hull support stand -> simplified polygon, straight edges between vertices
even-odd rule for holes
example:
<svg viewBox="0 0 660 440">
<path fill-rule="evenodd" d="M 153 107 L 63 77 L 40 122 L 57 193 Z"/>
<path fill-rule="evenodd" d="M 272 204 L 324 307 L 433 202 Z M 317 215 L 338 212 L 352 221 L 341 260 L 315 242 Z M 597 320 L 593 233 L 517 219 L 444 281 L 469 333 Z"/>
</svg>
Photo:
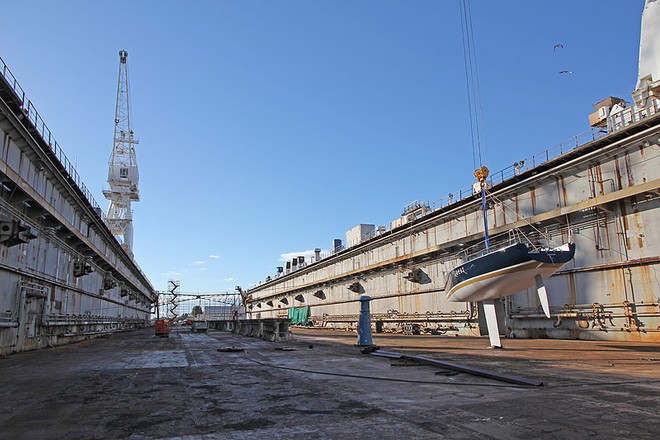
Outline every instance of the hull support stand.
<svg viewBox="0 0 660 440">
<path fill-rule="evenodd" d="M 495 308 L 495 302 L 491 299 L 483 300 L 483 308 L 486 320 L 487 328 L 490 341 L 491 348 L 502 348 L 500 337 L 499 330 Z"/>
<path fill-rule="evenodd" d="M 536 274 L 535 279 L 536 287 L 539 299 L 543 310 L 546 317 L 550 318 L 550 314 L 549 303 L 546 288 L 541 275 Z"/>
</svg>

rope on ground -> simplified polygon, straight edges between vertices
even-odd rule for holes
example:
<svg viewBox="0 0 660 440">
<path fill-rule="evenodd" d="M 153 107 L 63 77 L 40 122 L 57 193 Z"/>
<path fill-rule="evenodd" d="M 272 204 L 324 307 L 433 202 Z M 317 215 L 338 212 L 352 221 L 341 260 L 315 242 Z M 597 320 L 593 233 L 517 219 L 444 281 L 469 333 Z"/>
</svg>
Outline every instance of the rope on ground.
<svg viewBox="0 0 660 440">
<path fill-rule="evenodd" d="M 247 349 L 244 353 L 246 359 L 249 361 L 265 367 L 306 373 L 332 376 L 339 377 L 395 382 L 434 385 L 473 386 L 500 388 L 530 389 L 530 387 L 500 384 L 478 383 L 469 383 L 447 382 L 429 381 L 391 378 L 371 376 L 329 372 L 282 366 L 259 361 L 248 356 Z M 550 385 L 546 384 L 542 388 L 546 389 L 551 388 L 584 387 L 596 387 L 609 386 L 659 384 L 660 380 L 651 380 L 625 381 L 611 381 L 597 382 L 593 381 L 565 384 Z"/>
<path fill-rule="evenodd" d="M 391 378 L 371 376 L 342 373 L 312 370 L 300 368 L 287 367 L 279 365 L 271 364 L 254 359 L 249 357 L 246 349 L 244 355 L 247 360 L 256 364 L 267 367 L 272 368 L 306 373 L 348 378 L 375 380 L 391 382 L 396 382 L 420 384 L 437 385 L 473 386 L 503 388 L 508 388 L 529 389 L 529 387 L 510 385 L 481 383 L 467 383 L 447 382 L 429 381 L 406 379 Z"/>
</svg>

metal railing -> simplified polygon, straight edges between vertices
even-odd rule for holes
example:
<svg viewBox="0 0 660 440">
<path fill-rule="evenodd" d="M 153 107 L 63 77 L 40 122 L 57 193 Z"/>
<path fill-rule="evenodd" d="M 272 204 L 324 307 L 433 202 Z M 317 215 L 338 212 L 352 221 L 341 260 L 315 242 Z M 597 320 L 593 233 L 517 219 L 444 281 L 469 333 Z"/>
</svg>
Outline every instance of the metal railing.
<svg viewBox="0 0 660 440">
<path fill-rule="evenodd" d="M 634 105 L 626 108 L 618 112 L 610 114 L 607 119 L 607 126 L 610 132 L 614 132 L 652 116 L 660 112 L 660 101 L 653 99 L 650 105 L 640 108 Z"/>
<path fill-rule="evenodd" d="M 524 158 L 505 168 L 496 172 L 491 173 L 487 182 L 488 186 L 494 186 L 520 174 L 535 168 L 572 150 L 587 143 L 603 137 L 609 133 L 603 128 L 592 128 L 530 157 Z M 475 194 L 473 185 L 469 185 L 453 192 L 444 197 L 431 202 L 431 208 L 434 210 L 447 206 L 465 199 Z"/>
<path fill-rule="evenodd" d="M 45 325 L 93 325 L 110 324 L 132 322 L 143 322 L 145 319 L 126 317 L 91 315 L 76 315 L 54 314 L 47 314 L 44 318 L 47 324 Z"/>
<path fill-rule="evenodd" d="M 34 127 L 44 141 L 57 158 L 65 170 L 92 206 L 98 215 L 103 219 L 103 211 L 90 192 L 82 181 L 78 173 L 57 142 L 32 103 L 26 96 L 25 92 L 9 69 L 4 61 L 0 56 L 0 64 L 3 78 L 19 99 L 23 114 Z"/>
</svg>

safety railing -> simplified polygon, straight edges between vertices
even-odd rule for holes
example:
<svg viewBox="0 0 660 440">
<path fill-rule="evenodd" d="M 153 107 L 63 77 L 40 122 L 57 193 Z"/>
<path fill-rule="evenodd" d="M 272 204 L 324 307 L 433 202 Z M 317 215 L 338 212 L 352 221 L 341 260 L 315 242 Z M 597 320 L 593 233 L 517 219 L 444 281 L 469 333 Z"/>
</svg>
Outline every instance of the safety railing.
<svg viewBox="0 0 660 440">
<path fill-rule="evenodd" d="M 660 112 L 660 102 L 653 99 L 650 105 L 641 108 L 635 105 L 630 107 L 625 108 L 618 112 L 610 114 L 607 121 L 607 126 L 610 132 L 614 132 L 652 116 Z"/>
<path fill-rule="evenodd" d="M 603 137 L 608 134 L 607 130 L 600 128 L 592 128 L 573 137 L 532 156 L 515 162 L 511 165 L 503 169 L 496 172 L 491 172 L 487 184 L 493 186 L 503 182 L 517 175 L 535 168 L 572 150 L 587 143 Z M 447 196 L 436 200 L 431 203 L 432 211 L 452 204 L 472 196 L 475 194 L 474 186 L 470 185 L 457 190 Z"/>
<path fill-rule="evenodd" d="M 13 91 L 20 101 L 22 111 L 24 116 L 34 127 L 40 136 L 57 158 L 65 170 L 92 206 L 98 215 L 103 218 L 102 210 L 88 189 L 82 181 L 77 171 L 67 157 L 62 149 L 52 135 L 50 130 L 45 123 L 30 100 L 26 96 L 25 92 L 9 69 L 4 61 L 0 56 L 0 67 L 4 80 Z"/>
</svg>

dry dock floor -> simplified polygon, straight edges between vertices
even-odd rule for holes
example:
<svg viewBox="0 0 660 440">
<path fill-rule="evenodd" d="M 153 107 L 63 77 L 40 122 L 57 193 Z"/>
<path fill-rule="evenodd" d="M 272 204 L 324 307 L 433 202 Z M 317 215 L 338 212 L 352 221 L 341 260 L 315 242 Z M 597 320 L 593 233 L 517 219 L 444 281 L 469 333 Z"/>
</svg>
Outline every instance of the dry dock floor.
<svg viewBox="0 0 660 440">
<path fill-rule="evenodd" d="M 293 342 L 275 343 L 218 331 L 195 333 L 186 328 L 174 328 L 169 338 L 153 337 L 153 328 L 119 334 L 75 344 L 0 358 L 0 438 L 7 439 L 385 439 L 553 439 L 599 438 L 616 439 L 660 439 L 660 348 L 659 344 L 515 339 L 504 341 L 506 350 L 486 350 L 487 338 L 374 334 L 374 343 L 390 351 L 404 352 L 544 381 L 543 387 L 518 386 L 462 373 L 450 375 L 433 367 L 408 363 L 360 353 L 354 333 L 309 329 L 295 329 Z M 245 351 L 218 351 L 232 346 Z"/>
</svg>

